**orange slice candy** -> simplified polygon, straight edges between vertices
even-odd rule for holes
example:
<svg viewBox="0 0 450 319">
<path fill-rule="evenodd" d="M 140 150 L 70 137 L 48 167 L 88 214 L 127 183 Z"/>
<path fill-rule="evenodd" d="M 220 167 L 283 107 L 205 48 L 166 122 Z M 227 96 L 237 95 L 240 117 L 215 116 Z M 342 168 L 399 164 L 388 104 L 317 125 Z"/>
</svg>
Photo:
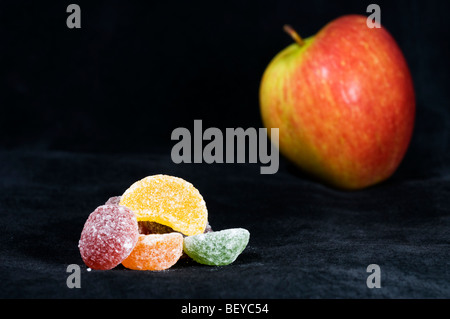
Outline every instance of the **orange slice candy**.
<svg viewBox="0 0 450 319">
<path fill-rule="evenodd" d="M 183 252 L 183 234 L 172 232 L 174 233 L 161 234 L 139 235 L 136 245 L 131 253 L 122 263 L 124 267 L 135 270 L 148 270 L 155 271 L 168 269 L 178 261 Z"/>
<path fill-rule="evenodd" d="M 119 205 L 126 206 L 134 212 L 138 221 L 151 221 L 171 227 L 174 231 L 178 231 L 185 235 L 190 236 L 203 233 L 207 224 L 208 214 L 205 202 L 202 196 L 196 188 L 190 183 L 180 178 L 166 175 L 153 175 L 138 181 L 131 185 L 124 193 L 121 198 Z"/>
</svg>

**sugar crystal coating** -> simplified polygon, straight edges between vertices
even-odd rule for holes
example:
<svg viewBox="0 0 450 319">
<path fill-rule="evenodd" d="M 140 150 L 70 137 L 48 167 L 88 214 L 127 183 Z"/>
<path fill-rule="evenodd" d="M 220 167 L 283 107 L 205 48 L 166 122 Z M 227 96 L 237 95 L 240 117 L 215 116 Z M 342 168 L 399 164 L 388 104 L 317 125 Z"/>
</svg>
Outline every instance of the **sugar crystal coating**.
<svg viewBox="0 0 450 319">
<path fill-rule="evenodd" d="M 204 231 L 204 233 L 213 232 L 213 230 L 209 223 L 209 222 L 208 220 L 206 227 Z"/>
<path fill-rule="evenodd" d="M 208 214 L 205 202 L 202 196 L 196 188 L 190 183 L 180 178 L 166 175 L 153 175 L 138 181 L 133 184 L 126 190 L 122 196 L 119 204 L 130 208 L 135 214 L 138 221 L 149 221 L 158 223 L 169 227 L 188 236 L 204 233 L 207 223 Z"/>
<path fill-rule="evenodd" d="M 99 270 L 106 270 L 111 269 L 119 264 L 131 253 L 137 242 L 139 234 L 137 221 L 133 212 L 129 209 L 125 207 L 114 205 L 103 205 L 96 208 L 89 216 L 84 225 L 78 245 L 81 256 L 84 262 L 89 268 Z"/>
<path fill-rule="evenodd" d="M 231 264 L 242 252 L 246 247 L 249 241 L 250 234 L 247 229 L 239 228 L 235 228 L 225 230 L 201 234 L 193 236 L 184 237 L 183 248 L 184 252 L 195 261 L 202 264 L 220 266 Z"/>
<path fill-rule="evenodd" d="M 110 197 L 105 203 L 105 205 L 119 205 L 120 199 L 121 201 L 121 196 L 112 196 L 114 197 Z"/>
<path fill-rule="evenodd" d="M 160 234 L 140 235 L 137 243 L 131 254 L 126 259 L 122 261 L 122 265 L 129 269 L 140 270 L 148 270 L 155 271 L 168 269 L 174 265 L 180 258 L 183 252 L 183 238 L 182 234 L 173 232 L 174 233 Z"/>
<path fill-rule="evenodd" d="M 155 234 L 162 234 L 174 232 L 174 230 L 173 229 L 169 227 L 155 222 L 147 221 L 139 221 L 138 224 L 139 229 L 139 233 L 144 235 Z M 211 232 L 213 231 L 209 223 L 210 222 L 208 222 L 204 232 Z M 188 255 L 183 251 L 182 256 L 179 258 L 184 260 L 186 259 L 190 259 Z"/>
</svg>

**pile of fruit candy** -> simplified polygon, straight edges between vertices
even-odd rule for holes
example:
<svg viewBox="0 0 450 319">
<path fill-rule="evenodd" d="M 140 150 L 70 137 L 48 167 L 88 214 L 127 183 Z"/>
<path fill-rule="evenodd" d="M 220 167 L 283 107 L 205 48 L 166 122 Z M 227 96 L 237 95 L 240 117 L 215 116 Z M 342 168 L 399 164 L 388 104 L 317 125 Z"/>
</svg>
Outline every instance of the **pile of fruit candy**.
<svg viewBox="0 0 450 319">
<path fill-rule="evenodd" d="M 90 215 L 85 223 L 78 246 L 84 263 L 91 269 L 102 270 L 112 269 L 121 263 L 126 268 L 138 270 L 162 270 L 170 268 L 181 258 L 191 258 L 199 264 L 220 266 L 230 264 L 235 261 L 248 244 L 250 234 L 246 229 L 236 228 L 213 232 L 208 222 L 208 213 L 205 202 L 197 189 L 190 183 L 180 178 L 166 175 L 153 175 L 136 182 L 127 189 L 122 196 L 111 197 L 105 204 L 96 208 Z"/>
</svg>

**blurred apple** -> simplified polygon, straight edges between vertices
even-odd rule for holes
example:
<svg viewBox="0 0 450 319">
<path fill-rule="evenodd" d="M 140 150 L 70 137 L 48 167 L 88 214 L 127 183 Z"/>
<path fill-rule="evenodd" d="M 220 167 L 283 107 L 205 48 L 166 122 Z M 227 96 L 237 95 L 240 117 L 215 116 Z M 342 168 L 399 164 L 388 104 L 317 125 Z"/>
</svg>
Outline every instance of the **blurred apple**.
<svg viewBox="0 0 450 319">
<path fill-rule="evenodd" d="M 303 40 L 289 25 L 284 28 L 296 42 L 277 54 L 265 70 L 260 87 L 260 109 L 263 122 L 267 128 L 279 128 L 279 144 L 280 152 L 304 171 L 335 187 L 343 189 L 359 189 L 373 185 L 389 178 L 398 167 L 406 152 L 412 135 L 415 115 L 415 98 L 412 78 L 403 54 L 395 41 L 385 28 L 369 28 L 366 23 L 367 18 L 359 15 L 347 15 L 330 22 L 315 35 Z"/>
</svg>

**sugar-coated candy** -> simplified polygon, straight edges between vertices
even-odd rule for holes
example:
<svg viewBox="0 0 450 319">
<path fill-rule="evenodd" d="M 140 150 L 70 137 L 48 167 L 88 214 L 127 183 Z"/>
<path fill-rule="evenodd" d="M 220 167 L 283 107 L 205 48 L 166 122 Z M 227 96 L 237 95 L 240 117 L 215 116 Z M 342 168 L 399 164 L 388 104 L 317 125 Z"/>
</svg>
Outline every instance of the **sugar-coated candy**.
<svg viewBox="0 0 450 319">
<path fill-rule="evenodd" d="M 171 228 L 165 225 L 160 224 L 155 222 L 147 221 L 139 221 L 138 223 L 139 229 L 139 233 L 142 234 L 146 235 L 151 234 L 161 234 L 174 232 L 175 231 Z"/>
<path fill-rule="evenodd" d="M 220 266 L 233 263 L 242 252 L 248 244 L 250 235 L 247 229 L 236 228 L 213 232 L 208 220 L 208 213 L 204 199 L 198 190 L 190 183 L 180 178 L 166 175 L 152 175 L 133 183 L 121 196 L 114 196 L 109 198 L 104 205 L 98 207 L 90 215 L 84 226 L 78 245 L 82 259 L 89 268 L 103 270 L 112 269 L 121 263 L 124 267 L 135 270 L 159 271 L 170 268 L 180 260 L 189 263 L 193 260 L 201 264 Z"/>
<path fill-rule="evenodd" d="M 78 245 L 81 256 L 85 264 L 92 269 L 101 270 L 106 270 L 111 269 L 119 264 L 131 253 L 137 242 L 139 234 L 137 221 L 135 215 L 131 210 L 125 207 L 114 205 L 103 205 L 96 208 L 89 216 L 84 225 Z"/>
<path fill-rule="evenodd" d="M 120 199 L 121 201 L 121 196 L 112 196 L 114 197 L 110 197 L 105 203 L 105 205 L 119 205 Z"/>
<path fill-rule="evenodd" d="M 138 221 L 150 221 L 165 225 L 176 231 L 188 236 L 204 233 L 207 224 L 208 214 L 205 202 L 202 196 L 196 188 L 190 183 L 180 178 L 166 175 L 153 175 L 142 179 L 131 185 L 123 194 L 119 204 L 130 208 L 135 214 Z"/>
<path fill-rule="evenodd" d="M 204 233 L 213 232 L 213 230 L 208 221 L 205 229 L 204 232 Z"/>
<path fill-rule="evenodd" d="M 220 231 L 206 233 L 193 236 L 188 236 L 184 238 L 183 247 L 184 252 L 195 261 L 201 264 L 220 266 L 231 264 L 238 257 L 248 244 L 250 235 L 247 229 L 240 228 L 233 228 Z"/>
<path fill-rule="evenodd" d="M 183 238 L 182 234 L 173 232 L 174 233 L 160 234 L 140 235 L 137 243 L 131 254 L 126 259 L 122 261 L 122 265 L 127 268 L 135 270 L 148 270 L 155 271 L 168 269 L 174 265 L 180 258 L 183 252 Z"/>
<path fill-rule="evenodd" d="M 173 232 L 175 231 L 171 228 L 165 225 L 160 224 L 155 222 L 147 221 L 139 221 L 138 223 L 139 229 L 139 233 L 147 235 L 148 234 L 161 234 Z M 205 227 L 204 233 L 211 232 L 213 231 L 208 221 L 206 228 Z"/>
<path fill-rule="evenodd" d="M 174 230 L 173 229 L 169 227 L 155 222 L 145 221 L 138 221 L 139 233 L 142 234 L 146 235 L 151 234 L 162 234 L 174 232 Z M 210 222 L 208 222 L 204 232 L 211 232 L 213 231 L 209 223 Z M 180 258 L 181 259 L 185 260 L 186 259 L 190 259 L 188 255 L 187 254 L 183 252 Z"/>
</svg>

